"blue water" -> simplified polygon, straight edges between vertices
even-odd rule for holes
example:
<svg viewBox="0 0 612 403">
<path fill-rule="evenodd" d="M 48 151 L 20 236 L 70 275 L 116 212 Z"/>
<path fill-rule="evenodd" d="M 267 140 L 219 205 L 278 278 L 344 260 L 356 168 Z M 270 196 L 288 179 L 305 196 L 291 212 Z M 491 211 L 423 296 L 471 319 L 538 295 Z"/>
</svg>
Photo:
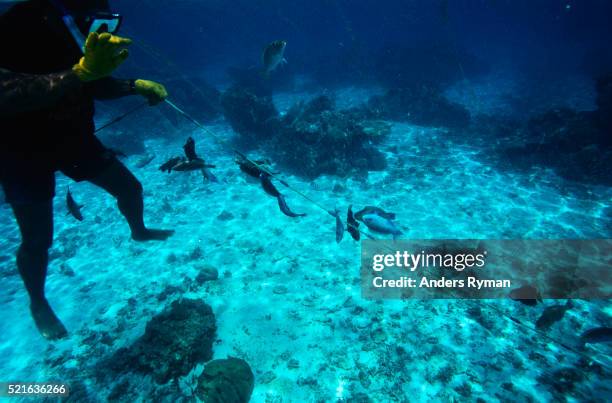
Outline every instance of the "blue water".
<svg viewBox="0 0 612 403">
<path fill-rule="evenodd" d="M 174 227 L 176 234 L 164 243 L 142 244 L 129 241 L 129 230 L 111 197 L 87 182 L 76 184 L 59 173 L 55 203 L 55 234 L 46 286 L 48 299 L 70 332 L 70 338 L 50 344 L 41 338 L 29 316 L 28 300 L 13 260 L 21 236 L 7 204 L 0 205 L 0 274 L 4 281 L 0 296 L 5 318 L 0 324 L 0 380 L 82 382 L 90 394 L 74 401 L 103 401 L 122 380 L 130 382 L 124 401 L 190 401 L 190 386 L 205 364 L 200 363 L 174 387 L 158 384 L 138 371 L 100 381 L 97 364 L 141 337 L 150 319 L 179 297 L 203 300 L 212 307 L 218 326 L 213 358 L 240 357 L 249 363 L 255 376 L 252 402 L 419 401 L 606 401 L 612 400 L 610 344 L 591 345 L 577 353 L 577 338 L 585 329 L 612 324 L 611 301 L 577 301 L 561 320 L 545 332 L 534 331 L 534 323 L 551 300 L 532 308 L 510 301 L 439 300 L 435 301 L 370 301 L 362 299 L 359 284 L 360 244 L 348 239 L 335 243 L 334 219 L 297 194 L 285 192 L 292 210 L 309 214 L 296 220 L 280 214 L 276 202 L 236 168 L 233 153 L 219 140 L 237 136 L 222 115 L 202 122 L 218 139 L 187 121 L 168 121 L 162 105 L 135 113 L 100 133 L 100 139 L 129 149 L 123 162 L 143 183 L 146 221 L 162 228 Z M 522 120 L 557 107 L 589 112 L 597 109 L 593 69 L 610 72 L 609 27 L 602 17 L 611 5 L 602 1 L 491 2 L 463 1 L 426 5 L 421 2 L 320 1 L 222 2 L 110 2 L 125 15 L 124 34 L 141 41 L 117 76 L 153 78 L 166 84 L 172 100 L 174 79 L 203 80 L 222 91 L 233 84 L 224 71 L 231 66 L 251 67 L 260 64 L 260 49 L 273 39 L 287 39 L 287 66 L 275 73 L 273 102 L 282 116 L 295 103 L 325 94 L 335 98 L 337 110 L 355 107 L 391 87 L 378 73 L 377 50 L 387 45 L 394 49 L 443 41 L 477 56 L 485 68 L 468 71 L 466 61 L 452 62 L 441 89 L 446 98 L 467 108 L 473 120 L 484 115 Z M 568 179 L 552 166 L 538 165 L 520 168 L 488 157 L 497 142 L 474 126 L 464 130 L 388 119 L 390 134 L 375 146 L 385 155 L 386 169 L 357 175 L 322 175 L 312 179 L 290 172 L 281 176 L 295 188 L 328 209 L 376 205 L 395 212 L 406 238 L 581 239 L 612 238 L 612 189 L 609 182 Z M 214 171 L 221 183 L 204 182 L 200 173 L 160 173 L 158 166 L 178 153 L 188 135 L 196 139 L 199 152 L 218 167 Z M 96 122 L 101 125 L 140 101 L 100 102 Z M 63 193 L 68 185 L 83 207 L 84 223 L 67 216 Z M 198 287 L 184 286 L 207 266 L 218 269 L 219 279 Z M 595 67 L 585 55 L 595 50 L 602 52 Z M 183 97 L 181 105 L 197 109 L 199 101 Z M 266 157 L 265 147 L 250 150 L 252 157 Z M 560 370 L 569 368 L 577 379 L 565 380 Z M 144 155 L 155 156 L 149 165 L 138 167 Z M 104 333 L 111 342 L 99 342 Z"/>
</svg>

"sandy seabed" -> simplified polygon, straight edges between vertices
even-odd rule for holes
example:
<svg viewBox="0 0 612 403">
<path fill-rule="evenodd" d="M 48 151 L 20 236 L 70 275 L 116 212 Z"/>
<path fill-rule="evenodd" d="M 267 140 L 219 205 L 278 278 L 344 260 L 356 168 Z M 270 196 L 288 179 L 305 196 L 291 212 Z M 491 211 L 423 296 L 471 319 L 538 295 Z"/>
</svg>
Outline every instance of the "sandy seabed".
<svg viewBox="0 0 612 403">
<path fill-rule="evenodd" d="M 590 397 L 611 398 L 609 345 L 588 346 L 586 355 L 604 364 L 600 373 L 587 372 L 573 383 L 572 392 L 554 392 L 559 369 L 575 367 L 581 358 L 554 341 L 573 345 L 581 332 L 610 320 L 610 301 L 577 301 L 561 322 L 546 332 L 547 338 L 508 319 L 513 316 L 532 329 L 543 308 L 558 303 L 550 300 L 533 309 L 510 301 L 437 300 L 433 301 L 370 301 L 362 299 L 359 282 L 360 245 L 347 237 L 336 245 L 333 218 L 287 190 L 287 201 L 292 210 L 309 214 L 296 220 L 280 214 L 276 202 L 239 171 L 231 154 L 194 127 L 192 134 L 202 155 L 218 167 L 215 172 L 221 183 L 205 183 L 199 173 L 161 173 L 157 168 L 168 157 L 180 153 L 184 138 L 146 140 L 147 152 L 157 155 L 151 164 L 136 169 L 140 155 L 123 160 L 144 184 L 147 223 L 177 230 L 168 242 L 141 244 L 130 241 L 128 229 L 112 198 L 88 183 L 70 184 L 75 198 L 83 204 L 84 223 L 65 215 L 64 194 L 69 179 L 58 175 L 58 196 L 55 200 L 55 234 L 47 284 L 48 298 L 72 335 L 65 341 L 49 345 L 39 336 L 29 316 L 27 297 L 15 268 L 13 255 L 19 241 L 19 232 L 6 205 L 0 206 L 0 271 L 4 281 L 0 296 L 5 318 L 0 324 L 0 380 L 38 381 L 79 379 L 102 400 L 115 385 L 97 383 L 91 372 L 97 362 L 140 337 L 148 320 L 179 296 L 201 299 L 212 306 L 218 325 L 218 339 L 214 347 L 214 358 L 243 357 L 255 372 L 254 402 L 333 401 L 366 395 L 375 402 L 497 399 L 518 401 L 549 400 L 567 393 L 579 400 Z M 590 186 L 567 192 L 564 180 L 544 168 L 528 173 L 503 171 L 482 161 L 476 148 L 451 143 L 440 129 L 393 123 L 392 133 L 381 146 L 388 158 L 388 170 L 370 173 L 366 180 L 321 177 L 312 182 L 285 174 L 291 184 L 330 209 L 376 205 L 395 212 L 406 238 L 611 238 L 610 214 L 612 189 Z M 218 269 L 220 278 L 193 289 L 184 287 L 186 279 L 194 279 L 204 266 Z M 363 100 L 368 91 L 348 88 L 338 94 L 339 103 Z M 275 100 L 280 110 L 286 109 L 300 94 L 280 94 Z M 152 381 L 140 377 L 143 401 L 148 401 L 154 387 Z M 231 129 L 222 122 L 209 127 L 219 136 L 232 136 Z M 102 332 L 112 337 L 109 343 L 92 342 Z M 168 292 L 169 285 L 183 291 Z M 187 377 L 180 385 L 186 391 Z"/>
</svg>

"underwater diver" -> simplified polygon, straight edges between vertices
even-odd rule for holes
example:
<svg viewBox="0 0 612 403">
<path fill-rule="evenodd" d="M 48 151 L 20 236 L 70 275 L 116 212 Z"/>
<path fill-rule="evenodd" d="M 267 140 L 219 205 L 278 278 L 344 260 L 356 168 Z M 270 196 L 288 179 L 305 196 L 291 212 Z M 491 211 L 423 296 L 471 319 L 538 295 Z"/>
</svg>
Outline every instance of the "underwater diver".
<svg viewBox="0 0 612 403">
<path fill-rule="evenodd" d="M 122 17 L 110 12 L 107 0 L 29 0 L 17 2 L 0 17 L 0 36 L 3 42 L 0 54 L 0 181 L 7 200 L 13 211 L 21 233 L 21 244 L 17 252 L 17 266 L 30 298 L 31 314 L 40 333 L 47 339 L 58 339 L 67 336 L 66 329 L 50 307 L 44 292 L 48 261 L 48 253 L 53 237 L 53 214 L 52 199 L 55 193 L 55 172 L 60 171 L 76 181 L 88 180 L 116 198 L 119 209 L 129 224 L 132 238 L 137 241 L 166 240 L 174 231 L 150 229 L 143 224 L 143 187 L 132 173 L 94 135 L 94 100 L 112 99 L 135 94 L 145 96 L 151 105 L 162 101 L 168 95 L 163 85 L 147 80 L 123 80 L 112 78 L 111 74 L 128 56 L 127 46 L 132 41 L 115 35 Z"/>
</svg>

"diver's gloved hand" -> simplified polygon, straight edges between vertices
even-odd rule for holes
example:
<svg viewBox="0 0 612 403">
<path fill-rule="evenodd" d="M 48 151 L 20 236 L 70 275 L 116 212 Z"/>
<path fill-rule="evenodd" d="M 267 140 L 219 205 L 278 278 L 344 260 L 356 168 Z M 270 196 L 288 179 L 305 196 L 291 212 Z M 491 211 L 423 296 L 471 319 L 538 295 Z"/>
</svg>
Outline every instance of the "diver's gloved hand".
<svg viewBox="0 0 612 403">
<path fill-rule="evenodd" d="M 131 44 L 131 40 L 106 33 L 99 34 L 94 32 L 88 35 L 85 45 L 84 55 L 77 64 L 73 66 L 73 71 L 81 81 L 85 82 L 97 80 L 110 75 L 119 65 L 125 61 L 129 54 L 125 46 Z"/>
<path fill-rule="evenodd" d="M 149 80 L 137 79 L 134 83 L 134 88 L 136 93 L 148 99 L 150 105 L 155 105 L 163 101 L 168 97 L 168 93 L 163 85 Z"/>
</svg>

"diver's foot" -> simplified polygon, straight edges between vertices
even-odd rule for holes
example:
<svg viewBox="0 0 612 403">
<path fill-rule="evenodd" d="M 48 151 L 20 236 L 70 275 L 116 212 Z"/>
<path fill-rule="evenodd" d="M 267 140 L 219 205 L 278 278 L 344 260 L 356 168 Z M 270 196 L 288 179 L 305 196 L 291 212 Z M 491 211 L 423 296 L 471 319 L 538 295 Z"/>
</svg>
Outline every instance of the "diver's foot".
<svg viewBox="0 0 612 403">
<path fill-rule="evenodd" d="M 68 334 L 67 330 L 55 314 L 46 300 L 36 302 L 32 302 L 30 307 L 32 316 L 38 329 L 42 336 L 48 340 L 57 340 L 66 337 Z"/>
<path fill-rule="evenodd" d="M 133 240 L 141 242 L 154 240 L 159 241 L 164 241 L 172 235 L 174 234 L 174 230 L 147 229 L 143 231 L 135 232 L 132 233 L 132 238 Z"/>
</svg>

